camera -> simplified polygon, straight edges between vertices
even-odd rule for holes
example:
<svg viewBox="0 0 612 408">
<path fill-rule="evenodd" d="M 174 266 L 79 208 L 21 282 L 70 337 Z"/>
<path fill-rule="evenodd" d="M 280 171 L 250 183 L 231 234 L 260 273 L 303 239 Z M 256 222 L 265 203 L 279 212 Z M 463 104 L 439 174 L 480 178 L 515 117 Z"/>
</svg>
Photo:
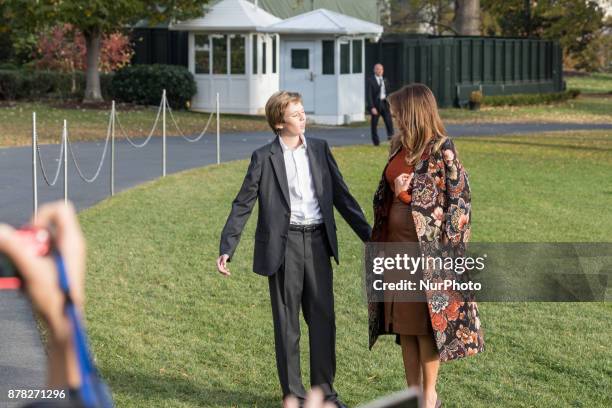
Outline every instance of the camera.
<svg viewBox="0 0 612 408">
<path fill-rule="evenodd" d="M 421 399 L 419 391 L 417 387 L 413 386 L 406 389 L 384 397 L 369 403 L 361 408 L 418 408 L 422 405 L 420 399 Z"/>
<path fill-rule="evenodd" d="M 51 249 L 51 234 L 47 229 L 30 227 L 25 227 L 16 231 L 16 238 L 19 242 L 21 246 L 27 248 L 31 256 L 45 256 L 49 254 Z M 4 253 L 0 252 L 0 290 L 20 289 L 21 285 L 21 281 L 18 270 L 10 258 Z"/>
</svg>

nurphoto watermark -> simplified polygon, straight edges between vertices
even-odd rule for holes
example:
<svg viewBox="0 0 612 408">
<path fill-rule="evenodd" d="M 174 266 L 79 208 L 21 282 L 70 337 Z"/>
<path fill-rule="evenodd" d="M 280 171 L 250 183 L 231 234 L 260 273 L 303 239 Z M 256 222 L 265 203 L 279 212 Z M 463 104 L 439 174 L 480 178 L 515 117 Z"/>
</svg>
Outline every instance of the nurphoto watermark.
<svg viewBox="0 0 612 408">
<path fill-rule="evenodd" d="M 365 288 L 369 301 L 395 301 L 418 302 L 423 301 L 434 291 L 452 292 L 466 301 L 551 301 L 558 302 L 611 301 L 612 293 L 608 290 L 612 269 L 612 243 L 472 243 L 464 247 L 444 247 L 429 243 L 367 243 L 364 254 Z"/>
</svg>

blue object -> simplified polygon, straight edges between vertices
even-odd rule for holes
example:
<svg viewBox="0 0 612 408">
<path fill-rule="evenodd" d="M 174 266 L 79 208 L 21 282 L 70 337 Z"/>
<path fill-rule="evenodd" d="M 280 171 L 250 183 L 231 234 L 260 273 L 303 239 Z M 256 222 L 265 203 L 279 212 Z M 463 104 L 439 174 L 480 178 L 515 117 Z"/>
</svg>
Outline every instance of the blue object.
<svg viewBox="0 0 612 408">
<path fill-rule="evenodd" d="M 108 387 L 101 379 L 91 356 L 86 333 L 83 326 L 82 321 L 70 295 L 70 284 L 63 258 L 59 252 L 55 251 L 53 255 L 58 272 L 60 287 L 65 296 L 65 312 L 70 320 L 73 332 L 73 338 L 78 364 L 81 383 L 78 394 L 78 398 L 83 405 L 87 408 L 113 408 L 114 406 Z"/>
</svg>

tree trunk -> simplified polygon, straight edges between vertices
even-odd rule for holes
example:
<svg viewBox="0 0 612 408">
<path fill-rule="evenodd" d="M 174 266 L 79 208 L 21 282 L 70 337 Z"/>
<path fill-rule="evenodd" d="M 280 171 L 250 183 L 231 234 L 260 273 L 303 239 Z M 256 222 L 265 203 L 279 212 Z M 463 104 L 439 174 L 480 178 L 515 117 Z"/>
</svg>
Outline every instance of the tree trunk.
<svg viewBox="0 0 612 408">
<path fill-rule="evenodd" d="M 480 0 L 455 0 L 455 13 L 454 24 L 456 32 L 460 35 L 481 35 L 480 28 L 481 23 L 480 12 Z"/>
<path fill-rule="evenodd" d="M 71 60 L 70 63 L 71 84 L 71 93 L 74 94 L 75 94 L 77 90 L 76 79 L 76 72 L 75 65 L 73 60 Z"/>
<path fill-rule="evenodd" d="M 86 87 L 83 102 L 98 102 L 103 100 L 101 93 L 100 81 L 100 77 L 98 69 L 98 65 L 100 53 L 101 34 L 98 28 L 84 33 L 86 44 L 86 56 L 87 60 L 86 77 Z"/>
</svg>

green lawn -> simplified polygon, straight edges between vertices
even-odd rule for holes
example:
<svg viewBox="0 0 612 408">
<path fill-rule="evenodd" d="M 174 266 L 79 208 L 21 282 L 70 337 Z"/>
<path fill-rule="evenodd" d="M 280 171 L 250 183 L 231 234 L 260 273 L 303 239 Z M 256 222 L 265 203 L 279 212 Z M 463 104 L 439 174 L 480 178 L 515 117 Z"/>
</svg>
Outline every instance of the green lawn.
<svg viewBox="0 0 612 408">
<path fill-rule="evenodd" d="M 69 134 L 72 141 L 100 140 L 106 137 L 109 109 L 68 109 L 64 107 L 42 103 L 19 102 L 8 105 L 0 105 L 0 146 L 22 146 L 31 144 L 32 112 L 36 110 L 38 117 L 38 131 L 40 143 L 59 143 L 64 118 L 68 121 Z M 608 123 L 612 122 L 612 96 L 595 98 L 582 96 L 575 100 L 553 105 L 541 105 L 521 107 L 484 107 L 479 111 L 471 111 L 467 109 L 445 108 L 440 110 L 443 120 L 447 123 L 471 123 L 494 122 L 514 123 L 537 122 Z M 144 137 L 149 134 L 155 120 L 157 110 L 152 108 L 129 108 L 120 105 L 118 109 L 120 121 L 130 137 Z M 269 127 L 263 116 L 231 115 L 221 115 L 221 132 L 260 131 L 268 131 Z M 210 114 L 182 111 L 174 112 L 180 128 L 187 134 L 199 134 L 205 127 Z M 178 134 L 168 114 L 167 123 L 167 131 L 170 136 Z M 214 134 L 217 122 L 213 119 L 208 130 L 209 134 Z M 368 121 L 350 124 L 351 127 L 370 126 Z M 161 120 L 155 134 L 161 136 Z M 118 138 L 123 137 L 118 126 L 116 133 Z"/>
<path fill-rule="evenodd" d="M 612 94 L 609 97 L 596 97 L 580 96 L 576 99 L 557 104 L 547 105 L 488 107 L 483 107 L 478 111 L 471 111 L 467 109 L 441 109 L 441 115 L 446 123 L 468 123 L 491 122 L 518 123 L 556 122 L 569 123 L 612 123 Z"/>
<path fill-rule="evenodd" d="M 582 93 L 607 93 L 612 94 L 612 73 L 594 73 L 587 76 L 566 76 L 565 78 L 568 88 L 580 89 Z"/>
<path fill-rule="evenodd" d="M 232 277 L 221 278 L 214 267 L 220 232 L 248 163 L 237 161 L 178 174 L 135 188 L 83 212 L 80 216 L 89 244 L 87 321 L 98 364 L 120 407 L 277 407 L 280 392 L 275 369 L 272 320 L 266 279 L 251 272 L 255 212 L 249 222 L 231 266 Z M 611 303 L 481 303 L 481 311 L 487 349 L 483 354 L 441 365 L 439 393 L 446 407 L 606 407 L 612 405 Z M 575 132 L 490 138 L 461 138 L 456 141 L 459 154 L 470 174 L 473 193 L 473 242 L 573 241 L 610 241 L 612 192 L 612 132 Z M 400 351 L 389 336 L 384 337 L 371 352 L 367 348 L 367 316 L 361 284 L 361 243 L 337 214 L 341 261 L 334 271 L 337 324 L 337 388 L 344 400 L 352 406 L 405 387 Z M 372 220 L 371 199 L 386 159 L 386 147 L 359 146 L 333 149 L 349 186 Z M 307 340 L 302 342 L 303 379 L 308 382 Z M 308 332 L 303 324 L 303 341 Z"/>
</svg>

